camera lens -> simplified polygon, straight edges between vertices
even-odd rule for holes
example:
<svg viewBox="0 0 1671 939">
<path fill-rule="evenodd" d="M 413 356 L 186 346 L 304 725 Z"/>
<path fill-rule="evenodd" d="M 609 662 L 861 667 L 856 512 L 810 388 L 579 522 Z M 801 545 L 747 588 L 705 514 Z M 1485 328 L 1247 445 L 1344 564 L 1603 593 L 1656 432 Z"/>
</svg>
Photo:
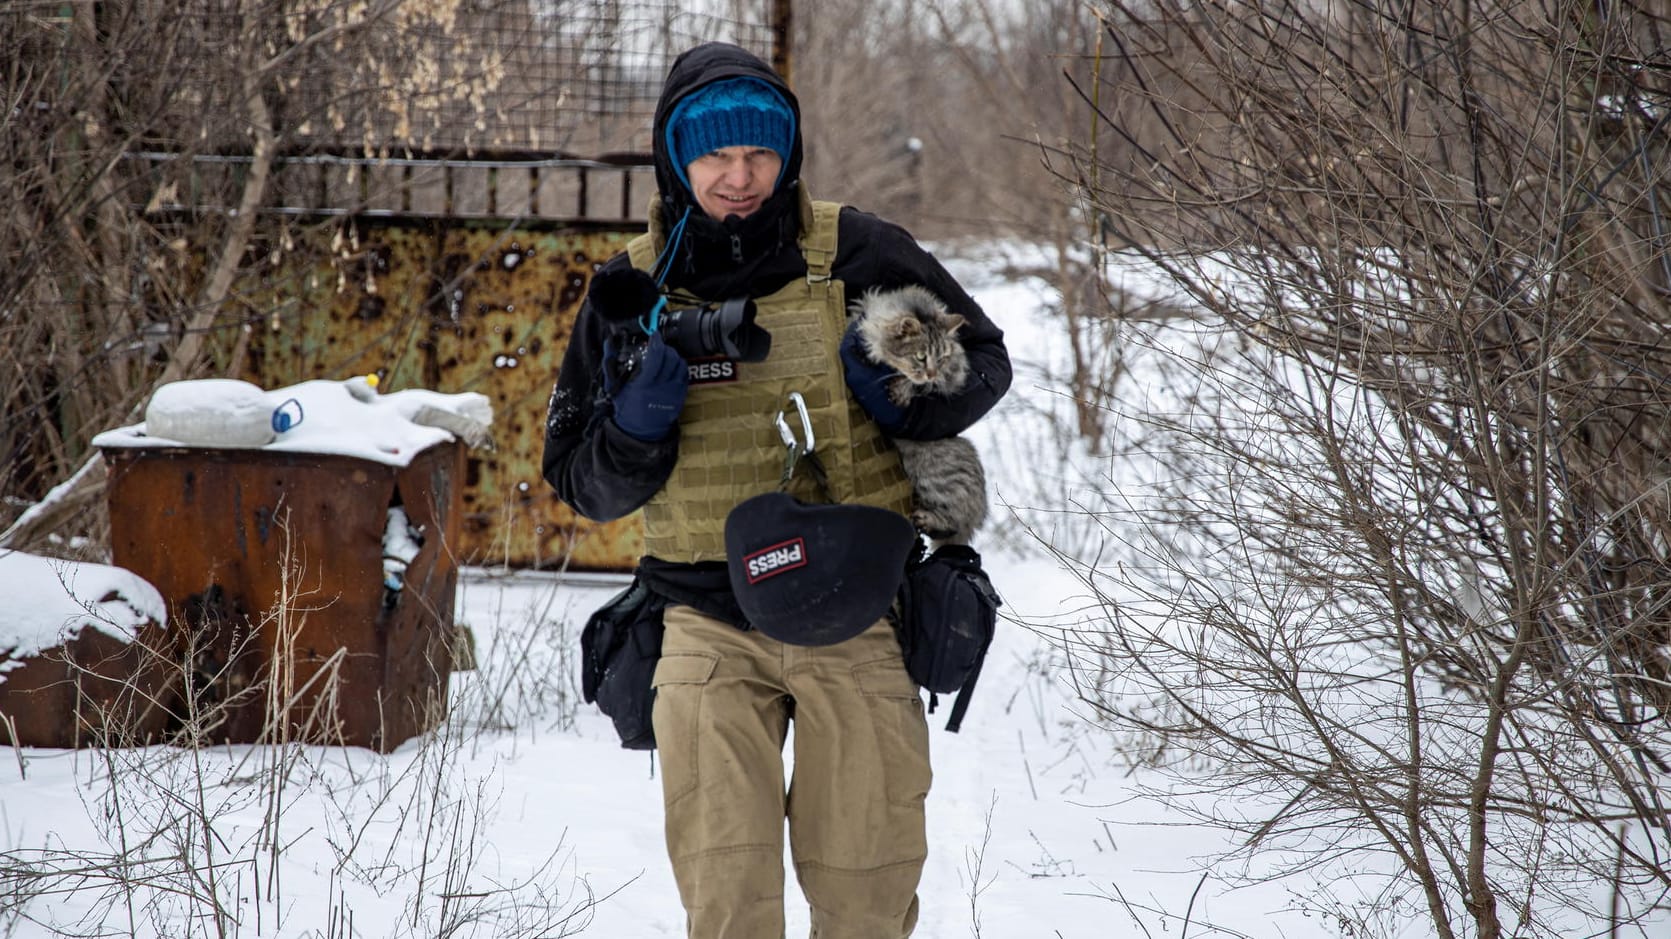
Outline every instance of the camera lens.
<svg viewBox="0 0 1671 939">
<path fill-rule="evenodd" d="M 755 324 L 756 306 L 749 298 L 733 298 L 716 307 L 711 305 L 666 311 L 663 316 L 660 329 L 665 342 L 686 358 L 703 358 L 723 355 L 736 361 L 757 362 L 766 359 L 771 345 L 771 334 Z"/>
</svg>

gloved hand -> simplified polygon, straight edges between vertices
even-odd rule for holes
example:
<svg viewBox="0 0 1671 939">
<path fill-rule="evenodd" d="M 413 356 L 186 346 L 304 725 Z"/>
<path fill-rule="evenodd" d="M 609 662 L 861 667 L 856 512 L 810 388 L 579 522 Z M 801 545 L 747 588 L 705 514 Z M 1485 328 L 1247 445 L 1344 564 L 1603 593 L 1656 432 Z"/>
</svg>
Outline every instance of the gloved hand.
<svg viewBox="0 0 1671 939">
<path fill-rule="evenodd" d="M 638 363 L 624 383 L 608 388 L 614 402 L 614 421 L 623 432 L 640 441 L 657 442 L 667 437 L 680 416 L 688 390 L 689 376 L 687 363 L 676 351 L 666 345 L 658 331 L 648 337 Z M 613 337 L 604 344 L 607 361 L 615 362 L 617 340 Z M 606 377 L 613 370 L 606 366 Z"/>
<path fill-rule="evenodd" d="M 894 403 L 889 395 L 890 380 L 899 374 L 889 366 L 873 363 L 867 358 L 858 337 L 855 325 L 848 328 L 838 349 L 843 363 L 845 380 L 854 397 L 886 433 L 893 433 L 903 425 L 905 416 L 902 408 Z"/>
<path fill-rule="evenodd" d="M 631 266 L 605 269 L 593 276 L 588 293 L 588 300 L 595 311 L 614 329 L 636 327 L 641 318 L 646 318 L 661 299 L 661 292 L 653 278 L 645 272 Z"/>
</svg>

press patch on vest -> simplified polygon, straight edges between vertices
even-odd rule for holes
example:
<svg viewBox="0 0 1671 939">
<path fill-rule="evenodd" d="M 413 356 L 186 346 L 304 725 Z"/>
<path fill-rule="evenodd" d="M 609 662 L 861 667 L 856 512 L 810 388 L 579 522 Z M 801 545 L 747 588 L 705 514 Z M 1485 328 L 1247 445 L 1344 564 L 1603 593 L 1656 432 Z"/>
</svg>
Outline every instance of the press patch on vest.
<svg viewBox="0 0 1671 939">
<path fill-rule="evenodd" d="M 738 363 L 722 356 L 712 358 L 694 359 L 687 362 L 690 385 L 705 385 L 731 383 L 738 381 Z"/>
<path fill-rule="evenodd" d="M 804 566 L 809 562 L 803 538 L 798 537 L 746 555 L 743 559 L 748 583 L 752 585 L 776 575 Z"/>
</svg>

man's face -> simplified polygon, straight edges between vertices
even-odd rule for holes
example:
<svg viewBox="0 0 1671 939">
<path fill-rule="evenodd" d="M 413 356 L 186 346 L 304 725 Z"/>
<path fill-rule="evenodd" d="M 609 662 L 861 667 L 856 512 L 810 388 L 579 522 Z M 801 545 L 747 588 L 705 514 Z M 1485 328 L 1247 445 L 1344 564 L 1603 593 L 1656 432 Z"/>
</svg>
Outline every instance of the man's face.
<svg viewBox="0 0 1671 939">
<path fill-rule="evenodd" d="M 731 146 L 712 151 L 692 161 L 685 169 L 691 188 L 700 208 L 713 219 L 720 220 L 732 215 L 746 217 L 758 210 L 772 193 L 782 167 L 782 158 L 772 149 L 743 146 Z"/>
</svg>

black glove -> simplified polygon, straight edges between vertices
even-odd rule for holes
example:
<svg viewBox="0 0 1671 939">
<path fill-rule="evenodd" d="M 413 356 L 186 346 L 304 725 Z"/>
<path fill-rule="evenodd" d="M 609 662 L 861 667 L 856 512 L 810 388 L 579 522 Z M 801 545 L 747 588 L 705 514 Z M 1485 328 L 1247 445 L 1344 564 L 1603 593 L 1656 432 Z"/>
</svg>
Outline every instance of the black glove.
<svg viewBox="0 0 1671 939">
<path fill-rule="evenodd" d="M 662 298 L 659 287 L 650 275 L 636 268 L 626 266 L 605 269 L 593 276 L 588 293 L 588 300 L 593 308 L 609 325 L 612 331 L 623 329 L 640 329 L 640 320 L 647 326 L 647 316 Z"/>
</svg>

